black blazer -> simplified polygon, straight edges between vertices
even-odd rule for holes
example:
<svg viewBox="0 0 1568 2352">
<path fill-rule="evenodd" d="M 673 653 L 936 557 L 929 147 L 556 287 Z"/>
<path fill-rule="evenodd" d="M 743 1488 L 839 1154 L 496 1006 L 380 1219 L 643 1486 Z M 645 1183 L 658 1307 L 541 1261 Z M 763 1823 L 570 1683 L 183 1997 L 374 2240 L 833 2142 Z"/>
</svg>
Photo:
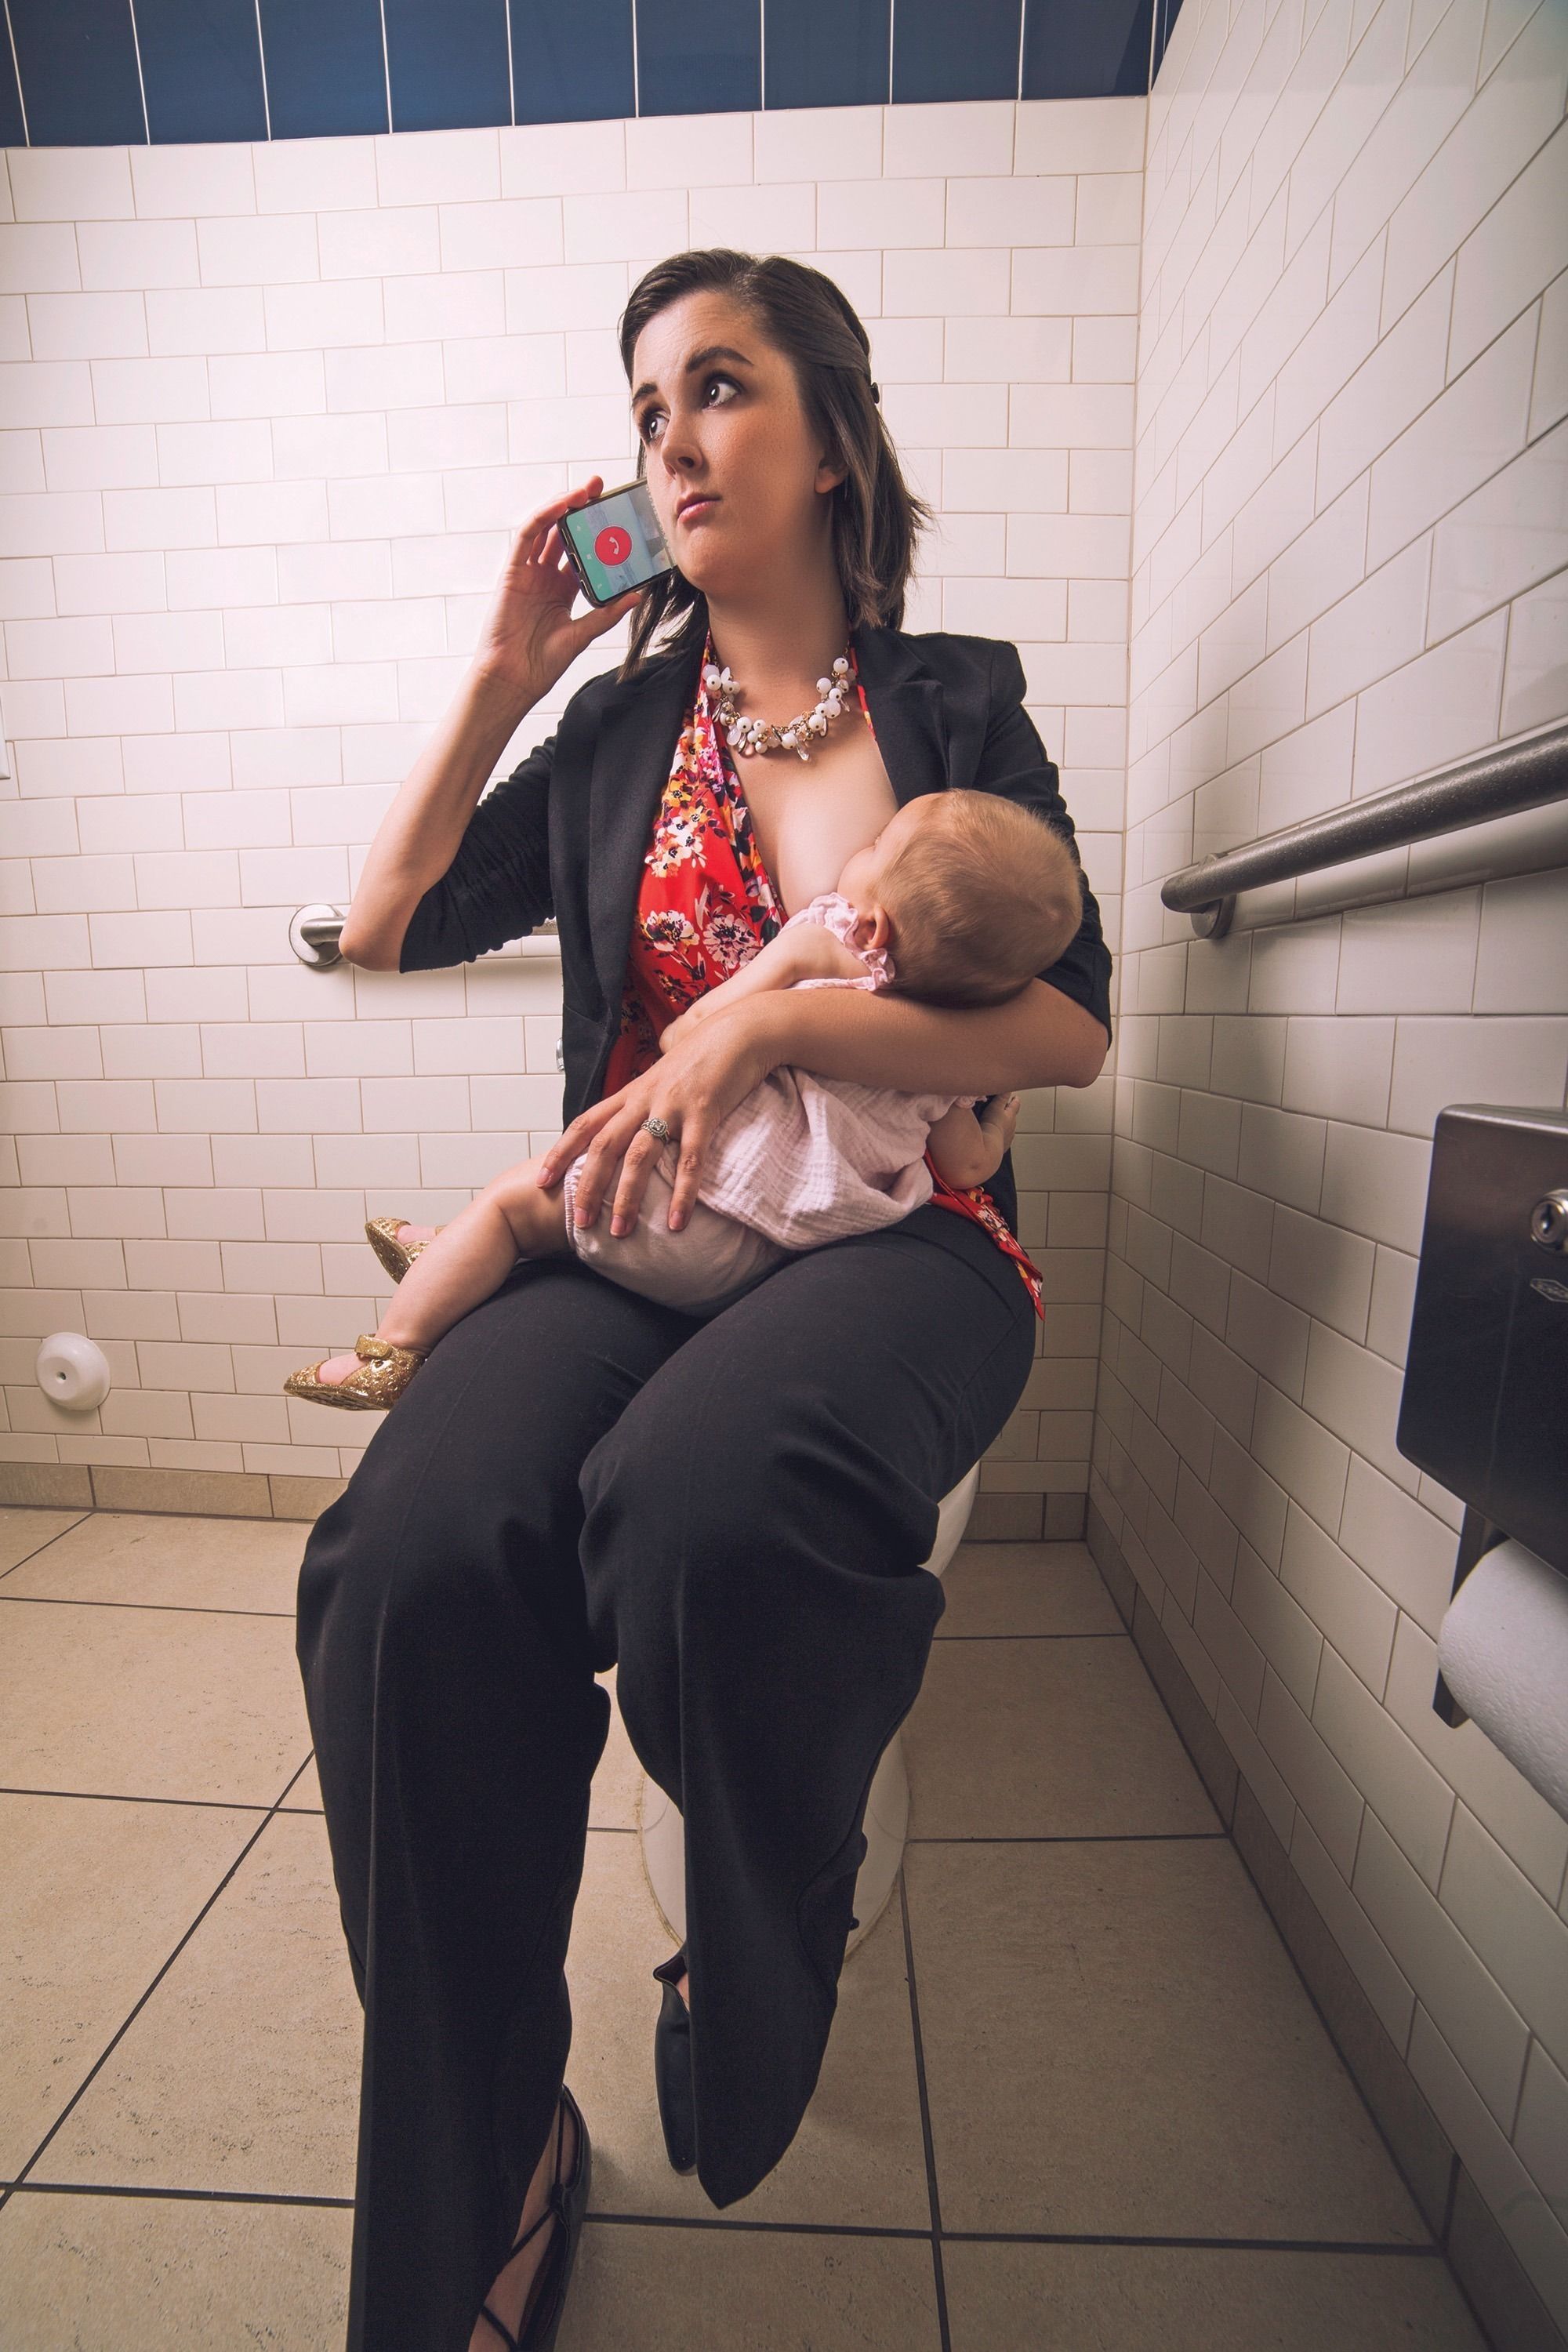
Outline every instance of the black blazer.
<svg viewBox="0 0 1568 2352">
<path fill-rule="evenodd" d="M 478 803 L 449 869 L 421 898 L 408 923 L 399 959 L 402 971 L 453 966 L 525 934 L 553 913 L 560 940 L 563 998 L 563 1127 L 598 1097 L 617 1025 L 644 856 L 700 665 L 698 656 L 658 657 L 626 683 L 605 672 L 574 694 L 554 732 Z M 1071 842 L 1074 829 L 1059 793 L 1058 773 L 1023 706 L 1025 673 L 1014 645 L 981 637 L 870 628 L 854 633 L 854 649 L 879 749 L 898 802 L 952 787 L 994 791 L 1048 820 Z M 1095 899 L 1085 886 L 1084 923 L 1061 960 L 1038 976 L 1088 1008 L 1110 1032 L 1110 962 Z M 1009 1156 L 988 1188 L 1011 1223 L 1016 1217 Z"/>
</svg>

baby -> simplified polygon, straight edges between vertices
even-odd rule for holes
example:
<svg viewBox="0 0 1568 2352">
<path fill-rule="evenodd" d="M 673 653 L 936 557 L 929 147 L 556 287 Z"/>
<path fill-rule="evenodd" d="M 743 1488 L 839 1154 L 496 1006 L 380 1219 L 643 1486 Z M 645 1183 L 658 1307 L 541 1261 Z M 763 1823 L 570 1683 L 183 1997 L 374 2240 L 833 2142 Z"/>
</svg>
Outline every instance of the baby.
<svg viewBox="0 0 1568 2352">
<path fill-rule="evenodd" d="M 574 1215 L 582 1154 L 545 1190 L 531 1159 L 501 1175 L 448 1224 L 433 1232 L 395 1218 L 371 1220 L 365 1231 L 400 1289 L 373 1338 L 361 1336 L 353 1351 L 298 1371 L 283 1384 L 288 1393 L 348 1409 L 376 1410 L 395 1402 L 438 1339 L 509 1276 L 520 1257 L 574 1255 L 626 1288 L 694 1313 L 716 1313 L 791 1256 L 834 1239 L 900 1222 L 933 1192 L 925 1150 L 947 1183 L 966 1190 L 994 1175 L 1013 1138 L 1018 1097 L 981 1097 L 911 1094 L 777 1067 L 714 1130 L 687 1223 L 675 1233 L 667 1225 L 679 1144 L 666 1144 L 651 1170 L 635 1227 L 616 1237 L 603 1208 L 597 1224 L 579 1227 Z M 831 986 L 888 991 L 950 1008 L 1005 1002 L 1058 958 L 1081 923 L 1081 869 L 1062 835 L 1016 803 L 985 793 L 956 789 L 911 800 L 845 866 L 837 886 L 790 917 L 772 942 L 663 1029 L 660 1048 L 742 995 L 762 990 Z"/>
</svg>

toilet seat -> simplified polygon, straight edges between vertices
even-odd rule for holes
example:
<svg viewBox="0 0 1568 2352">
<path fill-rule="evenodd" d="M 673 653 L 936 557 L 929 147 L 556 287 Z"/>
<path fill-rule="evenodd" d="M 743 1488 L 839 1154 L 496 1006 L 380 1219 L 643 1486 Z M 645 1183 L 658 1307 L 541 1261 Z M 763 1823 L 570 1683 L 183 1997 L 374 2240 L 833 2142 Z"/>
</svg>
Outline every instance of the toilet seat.
<svg viewBox="0 0 1568 2352">
<path fill-rule="evenodd" d="M 863 1826 L 868 1848 L 857 1876 L 852 1911 L 858 1923 L 847 1942 L 846 1960 L 876 1924 L 889 1898 L 901 1862 L 910 1820 L 910 1794 L 901 1726 L 884 1750 L 868 1790 Z M 686 1937 L 684 1826 L 681 1814 L 668 1795 L 643 1774 L 639 1780 L 637 1809 L 640 1850 L 650 1894 L 672 1938 L 679 1946 Z M 921 1565 L 939 1578 L 943 1575 L 965 1531 L 978 1487 L 980 1465 L 976 1463 L 940 1503 L 937 1535 L 931 1553 Z"/>
</svg>

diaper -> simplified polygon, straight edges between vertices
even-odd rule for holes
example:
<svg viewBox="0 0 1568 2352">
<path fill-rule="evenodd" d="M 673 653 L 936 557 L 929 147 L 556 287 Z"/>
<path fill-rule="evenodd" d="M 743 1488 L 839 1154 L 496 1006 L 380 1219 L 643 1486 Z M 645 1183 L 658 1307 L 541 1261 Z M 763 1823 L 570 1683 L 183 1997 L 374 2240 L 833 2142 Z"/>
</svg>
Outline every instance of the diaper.
<svg viewBox="0 0 1568 2352">
<path fill-rule="evenodd" d="M 576 1192 L 583 1161 L 581 1156 L 568 1164 L 563 1177 L 567 1236 L 576 1255 L 604 1276 L 648 1298 L 691 1312 L 710 1310 L 730 1303 L 786 1259 L 799 1255 L 739 1221 L 693 1200 L 684 1227 L 672 1233 L 667 1223 L 673 1188 L 660 1157 L 650 1171 L 633 1230 L 618 1236 L 611 1234 L 613 1192 L 605 1196 L 595 1225 L 581 1228 L 575 1222 Z"/>
</svg>

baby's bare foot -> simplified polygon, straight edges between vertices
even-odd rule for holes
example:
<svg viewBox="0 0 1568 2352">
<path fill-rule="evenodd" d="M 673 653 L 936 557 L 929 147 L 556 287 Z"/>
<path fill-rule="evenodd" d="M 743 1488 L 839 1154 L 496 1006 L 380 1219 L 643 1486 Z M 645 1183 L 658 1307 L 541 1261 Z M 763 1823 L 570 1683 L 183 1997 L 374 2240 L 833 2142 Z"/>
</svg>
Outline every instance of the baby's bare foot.
<svg viewBox="0 0 1568 2352">
<path fill-rule="evenodd" d="M 430 1225 L 422 1225 L 405 1222 L 397 1228 L 396 1240 L 405 1247 L 430 1241 L 435 1237 L 437 1228 Z"/>
<path fill-rule="evenodd" d="M 562 2227 L 558 2217 L 551 2217 L 501 2271 L 486 2299 L 489 2308 L 516 2338 L 522 2336 L 537 2298 L 537 2287 L 546 2260 Z M 575 2161 L 577 2130 L 570 2110 L 559 2105 L 551 2123 L 549 2136 L 527 2194 L 516 2236 L 520 2237 L 547 2212 L 551 2185 L 557 2172 L 557 2130 L 562 2131 L 558 2175 L 563 2183 L 571 2179 Z M 503 2340 L 482 2315 L 475 2322 L 468 2352 L 494 2352 Z"/>
<path fill-rule="evenodd" d="M 317 1377 L 323 1384 L 331 1385 L 339 1384 L 360 1368 L 360 1359 L 353 1352 L 324 1360 L 319 1367 Z"/>
</svg>

